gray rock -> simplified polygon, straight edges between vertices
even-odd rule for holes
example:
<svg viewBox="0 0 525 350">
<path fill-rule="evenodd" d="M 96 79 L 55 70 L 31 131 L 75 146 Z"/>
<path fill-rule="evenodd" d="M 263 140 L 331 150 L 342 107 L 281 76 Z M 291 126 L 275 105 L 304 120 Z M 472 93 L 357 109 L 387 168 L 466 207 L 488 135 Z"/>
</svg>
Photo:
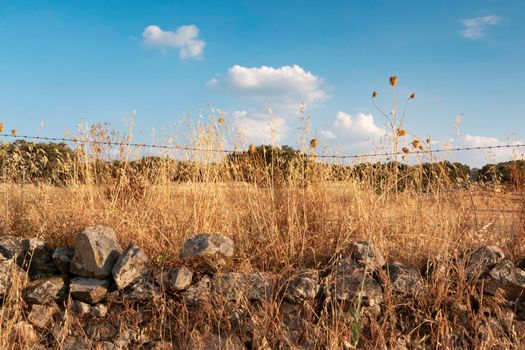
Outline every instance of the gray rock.
<svg viewBox="0 0 525 350">
<path fill-rule="evenodd" d="M 91 319 L 85 327 L 85 331 L 89 338 L 94 341 L 109 341 L 114 339 L 118 333 L 118 331 L 115 326 L 113 326 L 109 320 L 103 319 Z"/>
<path fill-rule="evenodd" d="M 287 282 L 285 291 L 284 296 L 286 300 L 292 303 L 296 303 L 301 304 L 309 300 L 313 300 L 316 296 L 319 290 L 319 276 L 317 271 L 311 270 L 307 270 L 309 271 L 304 271 L 294 276 Z"/>
<path fill-rule="evenodd" d="M 99 305 L 92 306 L 89 311 L 90 315 L 94 317 L 99 317 L 101 318 L 106 317 L 108 311 L 108 307 L 106 305 L 102 304 L 97 304 Z"/>
<path fill-rule="evenodd" d="M 150 263 L 149 259 L 143 251 L 138 246 L 131 244 L 117 260 L 112 270 L 112 274 L 118 289 L 123 289 L 134 282 L 137 279 L 150 271 Z"/>
<path fill-rule="evenodd" d="M 0 260 L 5 260 L 17 258 L 19 254 L 22 249 L 21 239 L 16 237 L 10 236 L 4 236 L 0 238 Z"/>
<path fill-rule="evenodd" d="M 240 300 L 256 301 L 267 300 L 271 295 L 273 288 L 270 278 L 267 274 L 259 273 L 248 274 L 232 272 L 217 275 L 212 276 L 211 289 L 214 296 L 219 296 L 230 301 L 242 301 Z"/>
<path fill-rule="evenodd" d="M 134 283 L 123 291 L 123 295 L 124 299 L 135 301 L 149 301 L 153 299 L 159 298 L 161 295 L 160 288 L 154 283 L 153 279 L 150 275 L 147 275 L 137 278 Z"/>
<path fill-rule="evenodd" d="M 408 267 L 403 264 L 399 262 L 395 262 L 385 265 L 392 289 L 397 292 L 408 294 L 414 294 L 421 290 L 423 286 L 423 279 L 420 273 L 417 269 Z"/>
<path fill-rule="evenodd" d="M 7 295 L 12 285 L 18 286 L 25 287 L 27 280 L 25 272 L 15 263 L 13 259 L 7 260 L 0 260 L 0 299 Z"/>
<path fill-rule="evenodd" d="M 16 262 L 25 269 L 28 270 L 30 278 L 34 280 L 45 276 L 57 274 L 60 272 L 55 265 L 52 257 L 53 251 L 44 241 L 37 239 L 24 239 L 21 244 L 21 250 Z"/>
<path fill-rule="evenodd" d="M 379 251 L 374 244 L 367 241 L 354 241 L 349 244 L 349 249 L 352 259 L 361 264 L 369 269 L 373 272 L 379 270 L 384 266 L 386 262 L 382 255 Z"/>
<path fill-rule="evenodd" d="M 167 290 L 174 292 L 182 291 L 187 289 L 191 284 L 193 276 L 193 272 L 186 268 L 183 266 L 179 268 L 171 268 L 163 272 L 157 276 L 157 282 L 161 285 Z"/>
<path fill-rule="evenodd" d="M 55 264 L 62 274 L 68 274 L 70 269 L 70 265 L 73 259 L 75 251 L 74 247 L 57 247 L 54 251 L 52 255 L 53 260 Z"/>
<path fill-rule="evenodd" d="M 33 304 L 30 312 L 27 317 L 27 320 L 35 326 L 41 329 L 47 329 L 53 321 L 53 315 L 57 312 L 57 308 L 55 305 L 49 306 Z"/>
<path fill-rule="evenodd" d="M 468 279 L 471 280 L 479 277 L 484 273 L 488 272 L 491 268 L 503 260 L 505 256 L 501 249 L 496 246 L 483 246 L 473 251 L 468 260 L 465 270 Z"/>
<path fill-rule="evenodd" d="M 204 276 L 200 281 L 193 285 L 192 285 L 186 290 L 181 293 L 182 298 L 185 303 L 189 306 L 197 306 L 195 307 L 201 306 L 209 302 L 211 294 L 210 291 L 211 286 L 211 282 L 208 276 Z"/>
<path fill-rule="evenodd" d="M 103 280 L 91 278 L 76 277 L 71 280 L 70 285 L 70 294 L 72 298 L 78 300 L 91 304 L 95 304 L 103 301 L 106 297 L 108 290 L 109 284 L 109 280 Z"/>
<path fill-rule="evenodd" d="M 122 249 L 117 240 L 115 232 L 111 228 L 102 226 L 88 227 L 82 232 L 78 234 L 75 246 L 75 253 L 70 268 L 70 272 L 77 275 L 90 278 L 104 278 L 110 275 L 113 266 L 122 252 Z"/>
<path fill-rule="evenodd" d="M 64 299 L 67 295 L 67 285 L 63 276 L 54 276 L 52 277 L 44 278 L 33 282 L 27 287 L 24 293 L 24 297 L 27 302 L 31 304 L 47 304 L 54 301 L 60 301 Z"/>
<path fill-rule="evenodd" d="M 487 276 L 482 280 L 480 282 L 484 292 L 491 295 L 495 295 L 499 291 L 507 299 L 512 301 L 524 296 L 525 294 L 525 271 L 515 266 L 508 260 L 503 260 L 491 269 Z"/>
<path fill-rule="evenodd" d="M 234 253 L 234 244 L 232 240 L 225 236 L 210 234 L 198 234 L 188 237 L 184 242 L 180 257 L 189 261 L 190 261 L 197 266 L 204 266 L 214 271 L 219 271 L 228 265 Z"/>
<path fill-rule="evenodd" d="M 324 289 L 326 296 L 331 299 L 341 301 L 361 301 L 362 305 L 373 307 L 383 301 L 382 289 L 380 284 L 373 278 L 371 269 L 355 261 L 346 259 L 335 266 L 331 274 L 327 277 Z"/>
<path fill-rule="evenodd" d="M 90 304 L 83 302 L 79 300 L 73 300 L 72 311 L 75 315 L 84 315 L 90 313 L 91 308 Z"/>
</svg>

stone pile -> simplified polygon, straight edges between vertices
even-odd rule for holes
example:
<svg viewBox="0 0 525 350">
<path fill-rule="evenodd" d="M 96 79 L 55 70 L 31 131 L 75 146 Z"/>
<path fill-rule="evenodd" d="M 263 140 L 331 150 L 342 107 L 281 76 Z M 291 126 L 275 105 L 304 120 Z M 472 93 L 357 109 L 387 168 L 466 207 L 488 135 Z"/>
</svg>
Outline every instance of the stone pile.
<svg viewBox="0 0 525 350">
<path fill-rule="evenodd" d="M 155 302 L 163 297 L 176 299 L 189 308 L 197 308 L 212 304 L 232 305 L 231 318 L 240 325 L 247 316 L 246 305 L 261 305 L 266 301 L 278 301 L 284 322 L 291 331 L 298 334 L 312 316 L 307 310 L 325 309 L 335 303 L 376 315 L 380 313 L 386 292 L 401 296 L 415 297 L 425 292 L 426 280 L 440 271 L 440 266 L 433 266 L 426 275 L 399 262 L 387 262 L 374 244 L 364 241 L 351 242 L 335 261 L 322 271 L 308 269 L 280 276 L 260 272 L 244 273 L 232 271 L 232 260 L 234 256 L 234 243 L 228 237 L 210 234 L 197 234 L 186 238 L 180 253 L 181 266 L 163 269 L 154 266 L 141 248 L 133 243 L 123 250 L 114 231 L 109 227 L 96 226 L 87 228 L 77 236 L 75 246 L 51 248 L 44 241 L 36 239 L 20 239 L 8 236 L 0 237 L 0 298 L 6 298 L 15 286 L 23 288 L 22 296 L 27 306 L 24 320 L 15 325 L 15 341 L 33 343 L 32 348 L 50 348 L 60 338 L 64 349 L 89 349 L 96 345 L 98 349 L 121 349 L 139 346 L 158 349 L 171 349 L 179 346 L 154 337 L 143 337 L 140 332 L 121 334 L 117 324 L 110 322 L 113 302 L 125 305 Z M 475 283 L 484 294 L 502 296 L 512 301 L 521 298 L 525 290 L 525 271 L 508 260 L 497 246 L 484 246 L 464 254 L 464 276 L 468 283 Z M 68 312 L 85 319 L 87 339 L 78 335 L 60 335 L 60 327 Z M 204 348 L 223 335 L 195 334 L 189 343 L 195 349 Z M 234 349 L 245 349 L 246 340 L 231 337 L 223 339 Z M 268 340 L 255 338 L 247 342 L 265 344 Z M 302 340 L 305 348 L 313 347 L 307 340 Z M 256 329 L 250 332 L 255 337 Z"/>
</svg>

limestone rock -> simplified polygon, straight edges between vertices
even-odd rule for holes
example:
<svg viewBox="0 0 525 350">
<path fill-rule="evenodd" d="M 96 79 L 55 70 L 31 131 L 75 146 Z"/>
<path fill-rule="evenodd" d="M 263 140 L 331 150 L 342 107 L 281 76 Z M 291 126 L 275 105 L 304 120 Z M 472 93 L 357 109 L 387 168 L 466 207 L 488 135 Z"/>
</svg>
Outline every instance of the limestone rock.
<svg viewBox="0 0 525 350">
<path fill-rule="evenodd" d="M 104 300 L 107 294 L 109 285 L 109 281 L 91 278 L 76 277 L 70 281 L 70 294 L 72 298 L 78 300 L 91 304 L 95 304 Z"/>
<path fill-rule="evenodd" d="M 157 281 L 167 290 L 175 292 L 186 290 L 191 284 L 193 276 L 193 272 L 185 267 L 183 266 L 179 268 L 171 268 L 163 272 L 157 276 Z"/>
<path fill-rule="evenodd" d="M 483 287 L 484 292 L 491 295 L 495 295 L 499 291 L 509 300 L 515 300 L 518 298 L 525 296 L 525 271 L 515 266 L 508 260 L 503 260 L 491 269 L 486 278 L 481 281 L 480 282 Z"/>
<path fill-rule="evenodd" d="M 205 266 L 213 271 L 219 271 L 226 267 L 234 254 L 234 243 L 230 238 L 223 236 L 211 234 L 198 234 L 188 237 L 184 242 L 180 257 L 189 261 L 198 266 Z"/>
<path fill-rule="evenodd" d="M 372 271 L 368 268 L 360 263 L 352 260 L 345 259 L 336 266 L 328 277 L 324 289 L 326 296 L 339 301 L 353 301 L 358 299 L 362 300 L 363 305 L 372 307 L 382 302 L 383 300 L 381 285 L 372 277 Z"/>
<path fill-rule="evenodd" d="M 482 274 L 487 272 L 494 266 L 504 259 L 504 254 L 500 248 L 496 246 L 483 246 L 473 251 L 468 260 L 465 270 L 468 279 L 470 280 L 478 277 Z"/>
<path fill-rule="evenodd" d="M 129 300 L 142 302 L 147 301 L 161 297 L 160 289 L 154 282 L 152 276 L 148 274 L 140 277 L 131 285 L 123 291 L 124 298 Z"/>
<path fill-rule="evenodd" d="M 294 303 L 302 303 L 309 300 L 313 300 L 316 296 L 319 290 L 319 279 L 318 272 L 313 270 L 305 271 L 292 277 L 287 284 L 285 291 L 284 296 L 289 302 Z"/>
<path fill-rule="evenodd" d="M 45 329 L 52 323 L 54 314 L 58 311 L 55 305 L 49 306 L 33 304 L 30 312 L 27 317 L 27 320 L 35 326 L 42 329 Z"/>
<path fill-rule="evenodd" d="M 4 260 L 13 259 L 17 258 L 22 248 L 22 240 L 19 238 L 11 236 L 4 236 L 0 238 L 0 260 Z"/>
<path fill-rule="evenodd" d="M 145 274 L 150 270 L 150 263 L 149 259 L 143 251 L 137 246 L 132 243 L 117 260 L 112 270 L 112 274 L 118 289 L 122 289 L 133 283 L 136 279 Z"/>
<path fill-rule="evenodd" d="M 59 247 L 54 250 L 52 257 L 55 264 L 62 274 L 68 274 L 70 269 L 70 265 L 73 259 L 75 251 L 74 247 Z"/>
<path fill-rule="evenodd" d="M 60 271 L 58 269 L 55 265 L 52 257 L 53 251 L 44 241 L 37 239 L 24 239 L 21 244 L 21 250 L 16 262 L 25 269 L 28 270 L 30 278 L 34 280 L 44 276 L 56 274 Z"/>
<path fill-rule="evenodd" d="M 88 227 L 82 232 L 78 234 L 75 246 L 75 253 L 70 268 L 70 272 L 83 277 L 94 278 L 104 278 L 110 275 L 113 266 L 122 252 L 122 249 L 117 240 L 115 232 L 111 228 L 102 226 Z"/>
<path fill-rule="evenodd" d="M 84 315 L 90 313 L 91 308 L 90 304 L 83 302 L 79 300 L 73 300 L 73 304 L 71 309 L 74 314 L 79 315 Z"/>
<path fill-rule="evenodd" d="M 189 288 L 181 293 L 182 298 L 185 303 L 189 306 L 200 306 L 209 302 L 210 296 L 210 292 L 211 282 L 208 276 L 204 276 L 200 281 L 195 284 L 190 286 Z"/>
<path fill-rule="evenodd" d="M 361 241 L 354 241 L 349 244 L 349 249 L 352 259 L 357 262 L 366 267 L 372 271 L 380 270 L 385 264 L 386 262 L 384 258 L 374 244 L 367 241 Z"/>
<path fill-rule="evenodd" d="M 407 294 L 414 294 L 420 290 L 423 286 L 423 281 L 422 277 L 417 269 L 408 267 L 403 264 L 399 262 L 394 262 L 386 265 L 386 268 L 390 283 L 394 291 Z"/>
<path fill-rule="evenodd" d="M 91 319 L 85 327 L 85 331 L 89 338 L 94 341 L 108 341 L 114 339 L 118 333 L 118 331 L 114 325 L 108 320 L 104 319 Z"/>
<path fill-rule="evenodd" d="M 47 304 L 54 301 L 59 301 L 64 299 L 67 295 L 67 285 L 63 276 L 54 276 L 52 277 L 44 278 L 33 282 L 27 287 L 24 293 L 24 297 L 27 302 L 31 304 Z"/>
<path fill-rule="evenodd" d="M 106 317 L 108 311 L 108 307 L 106 305 L 102 304 L 97 304 L 97 305 L 90 307 L 89 312 L 91 316 L 96 317 L 102 317 L 100 318 Z"/>
<path fill-rule="evenodd" d="M 20 286 L 24 287 L 27 281 L 26 275 L 22 269 L 14 262 L 11 258 L 10 260 L 0 260 L 0 298 L 3 298 L 9 291 L 12 285 Z"/>
<path fill-rule="evenodd" d="M 217 274 L 213 276 L 211 285 L 213 294 L 231 301 L 239 301 L 245 299 L 251 301 L 259 301 L 268 299 L 271 295 L 272 291 L 272 284 L 268 275 L 261 273 L 246 274 L 242 273 L 231 272 L 223 274 Z"/>
</svg>

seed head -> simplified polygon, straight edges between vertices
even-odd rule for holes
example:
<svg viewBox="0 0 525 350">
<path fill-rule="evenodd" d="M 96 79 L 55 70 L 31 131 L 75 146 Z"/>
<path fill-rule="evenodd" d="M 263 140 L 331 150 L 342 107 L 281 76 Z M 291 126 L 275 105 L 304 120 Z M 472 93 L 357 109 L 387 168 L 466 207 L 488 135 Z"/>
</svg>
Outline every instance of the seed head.
<svg viewBox="0 0 525 350">
<path fill-rule="evenodd" d="M 218 123 L 222 124 L 223 122 L 224 124 L 225 119 L 223 117 L 219 117 L 218 119 Z"/>
<path fill-rule="evenodd" d="M 420 152 L 421 151 L 425 151 L 425 149 L 421 144 L 419 147 Z"/>
<path fill-rule="evenodd" d="M 0 132 L 1 134 L 4 130 L 4 123 L 2 122 L 0 122 Z"/>
<path fill-rule="evenodd" d="M 11 131 L 11 135 L 16 136 L 17 134 L 17 130 L 16 129 L 12 129 Z"/>
<path fill-rule="evenodd" d="M 311 148 L 315 149 L 316 148 L 318 144 L 318 140 L 314 138 L 310 141 L 310 144 Z"/>
<path fill-rule="evenodd" d="M 397 76 L 391 76 L 389 79 L 390 85 L 394 87 L 397 85 L 398 80 Z"/>
<path fill-rule="evenodd" d="M 407 134 L 406 130 L 399 128 L 397 130 L 397 134 L 399 137 L 407 135 Z"/>
<path fill-rule="evenodd" d="M 372 98 L 374 98 L 378 96 L 378 93 L 375 91 L 373 91 L 372 96 Z"/>
<path fill-rule="evenodd" d="M 250 144 L 249 148 L 249 152 L 250 154 L 254 154 L 256 151 L 256 147 L 252 144 Z"/>
<path fill-rule="evenodd" d="M 403 147 L 402 150 L 403 153 L 408 154 L 409 153 L 409 149 L 407 147 Z"/>
<path fill-rule="evenodd" d="M 416 93 L 414 92 L 410 94 L 412 95 L 409 96 L 409 99 L 415 99 L 416 95 Z"/>
<path fill-rule="evenodd" d="M 413 143 L 411 143 L 414 148 L 419 148 L 420 144 L 420 141 L 416 139 L 411 142 Z"/>
</svg>

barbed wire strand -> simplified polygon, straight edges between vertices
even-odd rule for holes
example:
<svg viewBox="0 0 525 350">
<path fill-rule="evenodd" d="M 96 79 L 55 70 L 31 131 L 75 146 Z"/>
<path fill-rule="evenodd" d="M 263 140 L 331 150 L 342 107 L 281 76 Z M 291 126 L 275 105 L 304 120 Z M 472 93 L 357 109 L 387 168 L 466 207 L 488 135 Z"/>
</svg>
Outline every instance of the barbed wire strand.
<svg viewBox="0 0 525 350">
<path fill-rule="evenodd" d="M 86 144 L 90 144 L 114 146 L 139 147 L 143 148 L 166 149 L 170 149 L 186 151 L 203 152 L 232 153 L 236 153 L 243 152 L 238 150 L 197 148 L 195 147 L 176 145 L 159 145 L 142 143 L 103 141 L 77 139 L 61 137 L 34 136 L 28 135 L 19 135 L 0 133 L 0 137 L 4 137 L 17 139 L 32 140 Z M 394 152 L 388 152 L 370 153 L 347 155 L 329 154 L 311 155 L 317 158 L 325 158 L 342 159 L 376 157 L 384 157 L 409 154 L 430 154 L 451 152 L 466 151 L 491 150 L 498 149 L 521 148 L 525 147 L 525 144 L 505 144 L 501 145 L 476 146 L 470 147 L 456 147 L 436 149 L 414 150 Z"/>
</svg>

